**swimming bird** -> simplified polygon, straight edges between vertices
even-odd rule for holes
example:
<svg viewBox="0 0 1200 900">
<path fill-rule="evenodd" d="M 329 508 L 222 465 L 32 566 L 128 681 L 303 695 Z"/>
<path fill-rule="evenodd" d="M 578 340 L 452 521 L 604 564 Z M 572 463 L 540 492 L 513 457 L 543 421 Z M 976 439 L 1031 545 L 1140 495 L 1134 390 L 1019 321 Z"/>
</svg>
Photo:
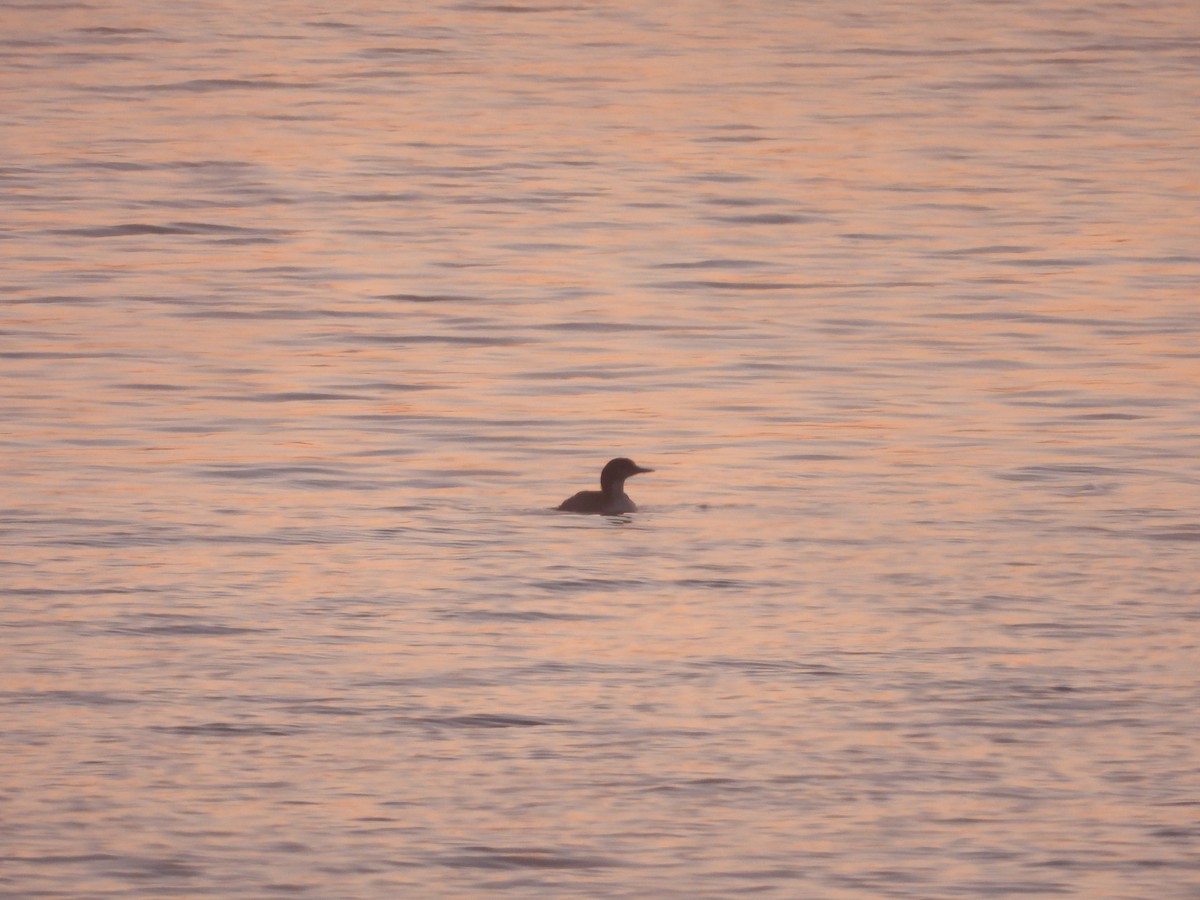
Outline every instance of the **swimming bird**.
<svg viewBox="0 0 1200 900">
<path fill-rule="evenodd" d="M 616 515 L 637 511 L 637 506 L 624 491 L 624 483 L 626 479 L 640 473 L 651 472 L 652 469 L 641 467 L 628 458 L 616 458 L 609 461 L 604 467 L 600 475 L 601 491 L 581 491 L 559 504 L 557 510 L 579 513 L 610 515 Z"/>
</svg>

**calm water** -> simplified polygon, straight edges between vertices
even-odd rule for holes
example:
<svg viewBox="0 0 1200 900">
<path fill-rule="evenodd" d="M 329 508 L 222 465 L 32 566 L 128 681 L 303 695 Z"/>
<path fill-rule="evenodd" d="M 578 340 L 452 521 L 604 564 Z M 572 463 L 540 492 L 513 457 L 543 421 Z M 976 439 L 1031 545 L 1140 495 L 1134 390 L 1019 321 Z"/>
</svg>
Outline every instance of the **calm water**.
<svg viewBox="0 0 1200 900">
<path fill-rule="evenodd" d="M 0 399 L 0 627 L 0 893 L 5 897 L 971 897 L 1200 898 L 1200 180 L 1200 13 L 1193 0 L 1124 4 L 1076 0 L 649 3 L 198 3 L 0 3 Z M 552 512 L 618 454 L 658 470 L 628 484 L 641 512 L 613 520 Z"/>
</svg>

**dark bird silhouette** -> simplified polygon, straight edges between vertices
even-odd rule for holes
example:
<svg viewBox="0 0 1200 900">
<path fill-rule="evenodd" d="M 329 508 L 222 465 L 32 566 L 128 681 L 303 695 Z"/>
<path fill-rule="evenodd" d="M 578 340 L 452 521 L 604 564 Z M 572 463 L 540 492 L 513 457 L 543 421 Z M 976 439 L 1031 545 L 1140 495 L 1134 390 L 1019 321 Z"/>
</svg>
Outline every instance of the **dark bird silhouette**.
<svg viewBox="0 0 1200 900">
<path fill-rule="evenodd" d="M 560 504 L 558 510 L 578 513 L 612 515 L 635 512 L 637 507 L 624 491 L 624 483 L 626 479 L 640 473 L 651 472 L 652 469 L 641 467 L 628 458 L 615 458 L 608 462 L 603 469 L 600 476 L 601 490 L 580 491 Z"/>
</svg>

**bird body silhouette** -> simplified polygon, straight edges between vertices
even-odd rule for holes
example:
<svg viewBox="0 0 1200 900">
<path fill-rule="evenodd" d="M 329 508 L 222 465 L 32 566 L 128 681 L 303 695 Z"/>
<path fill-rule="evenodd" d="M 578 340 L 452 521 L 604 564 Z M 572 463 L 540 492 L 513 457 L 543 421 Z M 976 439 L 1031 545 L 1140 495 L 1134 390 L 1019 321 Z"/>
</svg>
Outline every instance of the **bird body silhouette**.
<svg viewBox="0 0 1200 900">
<path fill-rule="evenodd" d="M 618 515 L 637 511 L 637 506 L 624 491 L 624 483 L 626 479 L 640 473 L 651 472 L 652 469 L 641 467 L 628 458 L 616 458 L 609 461 L 602 470 L 600 478 L 601 490 L 580 491 L 560 504 L 556 509 L 563 511 L 588 514 Z"/>
</svg>

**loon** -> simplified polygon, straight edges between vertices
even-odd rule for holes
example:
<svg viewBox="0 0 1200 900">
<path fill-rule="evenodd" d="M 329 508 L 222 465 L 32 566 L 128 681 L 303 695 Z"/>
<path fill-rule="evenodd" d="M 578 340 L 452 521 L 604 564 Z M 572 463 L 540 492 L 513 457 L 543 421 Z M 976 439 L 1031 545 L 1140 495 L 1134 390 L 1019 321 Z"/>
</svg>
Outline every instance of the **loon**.
<svg viewBox="0 0 1200 900">
<path fill-rule="evenodd" d="M 637 505 L 624 493 L 624 483 L 626 479 L 640 473 L 651 472 L 652 469 L 641 467 L 628 458 L 616 458 L 609 461 L 604 467 L 600 475 L 601 491 L 581 491 L 561 503 L 556 509 L 562 511 L 591 514 L 616 515 L 637 511 Z"/>
</svg>

